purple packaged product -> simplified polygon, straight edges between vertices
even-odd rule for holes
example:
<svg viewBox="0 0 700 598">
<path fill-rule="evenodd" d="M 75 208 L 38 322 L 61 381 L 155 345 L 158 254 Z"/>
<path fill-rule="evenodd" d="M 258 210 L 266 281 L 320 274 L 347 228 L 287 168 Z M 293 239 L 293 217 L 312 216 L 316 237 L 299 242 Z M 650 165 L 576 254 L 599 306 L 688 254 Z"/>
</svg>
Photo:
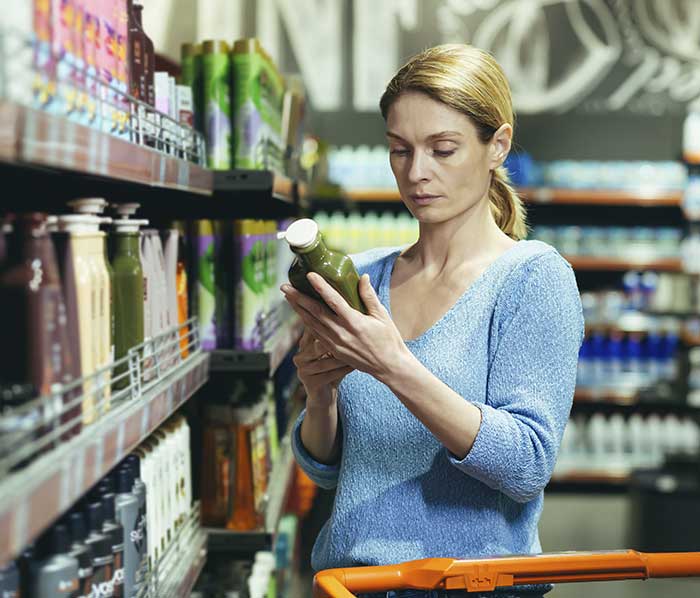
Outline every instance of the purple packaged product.
<svg viewBox="0 0 700 598">
<path fill-rule="evenodd" d="M 235 301 L 235 312 L 236 316 L 235 327 L 236 346 L 240 349 L 247 350 L 261 350 L 263 343 L 260 330 L 261 302 L 264 289 L 264 248 L 262 240 L 256 233 L 259 227 L 253 220 L 236 221 L 236 261 L 237 267 Z"/>
<path fill-rule="evenodd" d="M 203 220 L 198 223 L 197 247 L 198 277 L 197 291 L 198 305 L 199 332 L 202 349 L 212 350 L 217 348 L 216 341 L 216 327 L 215 314 L 216 310 L 215 267 L 215 251 L 212 221 Z"/>
</svg>

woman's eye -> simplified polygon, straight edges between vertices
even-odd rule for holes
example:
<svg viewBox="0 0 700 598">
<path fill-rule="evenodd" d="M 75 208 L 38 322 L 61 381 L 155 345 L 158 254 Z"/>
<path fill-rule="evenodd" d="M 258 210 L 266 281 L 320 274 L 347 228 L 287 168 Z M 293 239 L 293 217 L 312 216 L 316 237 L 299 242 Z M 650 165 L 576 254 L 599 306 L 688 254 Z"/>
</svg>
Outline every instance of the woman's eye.
<svg viewBox="0 0 700 598">
<path fill-rule="evenodd" d="M 398 148 L 396 149 L 392 149 L 390 153 L 395 156 L 408 156 L 409 154 L 409 150 L 405 149 Z"/>
<path fill-rule="evenodd" d="M 437 150 L 433 150 L 434 155 L 438 157 L 445 158 L 450 156 L 454 154 L 455 150 L 439 150 L 435 149 Z"/>
</svg>

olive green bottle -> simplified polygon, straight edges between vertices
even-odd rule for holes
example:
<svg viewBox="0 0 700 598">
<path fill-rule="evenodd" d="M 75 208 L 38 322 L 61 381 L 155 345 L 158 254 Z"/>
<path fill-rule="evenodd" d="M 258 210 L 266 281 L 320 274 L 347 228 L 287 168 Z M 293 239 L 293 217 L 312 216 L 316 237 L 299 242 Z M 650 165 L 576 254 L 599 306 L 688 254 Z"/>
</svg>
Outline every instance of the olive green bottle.
<svg viewBox="0 0 700 598">
<path fill-rule="evenodd" d="M 114 231 L 113 236 L 113 258 L 112 263 L 114 282 L 113 288 L 115 324 L 114 344 L 115 348 L 115 360 L 119 360 L 128 355 L 128 350 L 144 342 L 144 293 L 143 270 L 140 257 L 140 236 L 139 227 L 149 223 L 145 220 L 135 220 L 128 218 L 138 208 L 138 204 L 121 204 L 116 207 L 119 217 L 113 220 Z M 118 389 L 125 388 L 129 383 L 129 377 L 122 375 L 128 372 L 128 365 L 124 364 L 115 369 L 115 378 L 120 377 L 113 386 Z"/>
<path fill-rule="evenodd" d="M 292 264 L 288 274 L 290 283 L 298 290 L 317 299 L 322 300 L 307 280 L 307 273 L 315 272 L 325 279 L 330 285 L 344 297 L 350 306 L 363 313 L 368 313 L 359 295 L 359 276 L 352 261 L 347 255 L 329 249 L 326 245 L 315 221 L 311 219 L 300 219 L 291 224 L 286 232 L 279 233 L 278 237 L 286 240 L 297 257 Z"/>
</svg>

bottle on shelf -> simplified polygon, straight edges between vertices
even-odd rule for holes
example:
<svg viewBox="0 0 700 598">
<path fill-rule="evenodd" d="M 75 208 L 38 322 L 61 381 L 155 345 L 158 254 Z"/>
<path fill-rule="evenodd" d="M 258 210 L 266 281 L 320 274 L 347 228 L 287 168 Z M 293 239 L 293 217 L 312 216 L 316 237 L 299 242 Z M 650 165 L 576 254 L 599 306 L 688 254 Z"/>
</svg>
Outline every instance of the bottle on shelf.
<svg viewBox="0 0 700 598">
<path fill-rule="evenodd" d="M 70 348 L 65 307 L 55 252 L 46 229 L 46 215 L 37 213 L 17 216 L 13 231 L 8 240 L 8 254 L 0 274 L 0 295 L 3 301 L 3 314 L 0 323 L 7 339 L 12 339 L 13 346 L 0 365 L 0 384 L 4 387 L 31 385 L 38 396 L 61 396 L 61 385 L 71 381 L 76 371 Z M 75 433 L 75 428 L 67 424 L 71 412 L 64 412 L 64 403 L 70 399 L 64 396 L 44 405 L 44 421 L 49 422 L 49 429 L 34 430 L 40 434 L 46 433 L 58 423 L 65 424 L 64 437 Z M 18 396 L 12 396 L 12 403 L 16 405 Z M 60 414 L 59 420 L 54 419 Z"/>
<path fill-rule="evenodd" d="M 39 552 L 42 556 L 36 567 L 36 571 L 30 582 L 29 595 L 36 598 L 72 597 L 79 588 L 79 563 L 76 557 L 71 555 L 71 538 L 68 526 L 63 523 L 56 523 L 39 542 Z"/>
<path fill-rule="evenodd" d="M 114 271 L 114 307 L 115 333 L 114 337 L 115 361 L 118 362 L 127 356 L 130 349 L 144 342 L 144 274 L 140 254 L 140 227 L 149 223 L 145 220 L 136 220 L 129 217 L 139 208 L 138 204 L 129 203 L 116 206 L 118 217 L 113 220 L 113 231 L 112 240 L 113 250 L 112 267 Z M 114 388 L 122 389 L 130 385 L 128 364 L 122 363 L 115 368 Z"/>
</svg>

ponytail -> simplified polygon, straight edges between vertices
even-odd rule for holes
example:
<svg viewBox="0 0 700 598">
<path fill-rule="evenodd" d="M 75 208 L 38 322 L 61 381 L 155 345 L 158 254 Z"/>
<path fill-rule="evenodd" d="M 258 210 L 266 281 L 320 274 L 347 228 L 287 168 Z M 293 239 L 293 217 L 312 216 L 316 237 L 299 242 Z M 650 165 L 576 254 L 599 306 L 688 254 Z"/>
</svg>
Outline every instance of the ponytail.
<svg viewBox="0 0 700 598">
<path fill-rule="evenodd" d="M 489 195 L 492 213 L 497 224 L 504 233 L 516 240 L 524 239 L 527 235 L 526 211 L 523 204 L 510 183 L 507 170 L 501 165 L 493 171 Z"/>
</svg>

